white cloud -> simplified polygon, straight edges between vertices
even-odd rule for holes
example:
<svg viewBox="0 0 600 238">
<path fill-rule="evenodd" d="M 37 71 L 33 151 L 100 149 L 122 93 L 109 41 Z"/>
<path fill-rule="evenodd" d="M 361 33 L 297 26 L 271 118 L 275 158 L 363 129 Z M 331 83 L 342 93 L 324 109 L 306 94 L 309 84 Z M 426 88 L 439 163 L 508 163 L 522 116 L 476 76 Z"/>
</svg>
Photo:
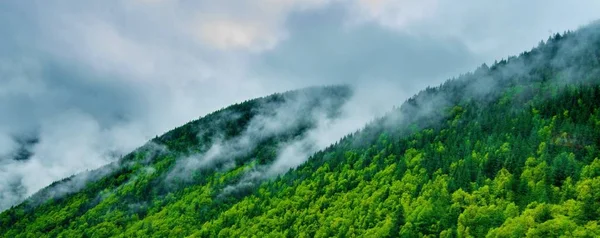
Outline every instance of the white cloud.
<svg viewBox="0 0 600 238">
<path fill-rule="evenodd" d="M 188 31 L 203 43 L 221 50 L 248 50 L 252 52 L 257 52 L 272 49 L 280 41 L 286 38 L 286 33 L 284 25 L 288 15 L 294 12 L 308 10 L 325 6 L 332 0 L 260 0 L 258 1 L 222 1 L 218 4 L 211 3 L 211 6 L 206 6 L 210 10 L 202 10 L 195 12 L 195 16 L 188 26 Z"/>
<path fill-rule="evenodd" d="M 221 50 L 240 49 L 260 50 L 273 48 L 279 39 L 272 31 L 271 27 L 255 23 L 241 22 L 226 20 L 205 21 L 201 20 L 198 23 L 198 30 L 197 37 L 204 42 Z"/>
<path fill-rule="evenodd" d="M 560 0 L 538 1 L 522 1 L 514 0 L 490 2 L 486 1 L 468 0 L 459 2 L 450 0 L 403 0 L 399 1 L 389 0 L 357 0 L 356 8 L 363 20 L 369 20 L 394 30 L 417 35 L 426 35 L 449 40 L 458 40 L 465 43 L 474 54 L 486 55 L 486 61 L 518 53 L 537 45 L 539 41 L 552 33 L 562 32 L 569 29 L 573 30 L 594 20 L 599 16 L 600 2 L 593 0 L 576 1 L 569 3 Z"/>
</svg>

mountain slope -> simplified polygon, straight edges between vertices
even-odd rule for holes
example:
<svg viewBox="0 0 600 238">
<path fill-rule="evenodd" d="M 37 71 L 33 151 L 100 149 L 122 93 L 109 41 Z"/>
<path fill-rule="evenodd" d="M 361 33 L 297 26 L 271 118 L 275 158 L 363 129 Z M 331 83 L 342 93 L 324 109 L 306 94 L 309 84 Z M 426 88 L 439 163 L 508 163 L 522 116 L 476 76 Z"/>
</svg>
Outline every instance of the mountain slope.
<svg viewBox="0 0 600 238">
<path fill-rule="evenodd" d="M 319 237 L 340 236 L 391 237 L 400 236 L 485 237 L 551 237 L 560 235 L 584 237 L 599 237 L 600 231 L 597 221 L 600 217 L 600 163 L 598 151 L 600 144 L 600 73 L 600 34 L 596 25 L 573 33 L 555 37 L 532 51 L 496 64 L 489 68 L 484 66 L 475 72 L 450 81 L 437 88 L 426 90 L 386 117 L 370 125 L 362 131 L 342 140 L 334 146 L 313 156 L 306 164 L 276 180 L 263 184 L 254 195 L 246 198 L 228 210 L 220 214 L 219 218 L 195 228 L 194 236 L 312 236 Z M 482 90 L 481 85 L 493 85 L 493 90 Z M 432 101 L 437 110 L 430 111 Z"/>
<path fill-rule="evenodd" d="M 77 175 L 55 183 L 36 194 L 22 204 L 3 213 L 0 219 L 0 232 L 6 236 L 14 236 L 26 228 L 27 232 L 56 236 L 65 226 L 81 223 L 87 226 L 104 226 L 103 220 L 121 219 L 128 222 L 155 212 L 185 196 L 195 196 L 198 191 L 209 200 L 214 198 L 215 202 L 210 204 L 211 209 L 217 210 L 226 205 L 228 200 L 235 200 L 237 196 L 244 196 L 253 186 L 247 186 L 223 198 L 218 197 L 226 187 L 236 185 L 252 171 L 267 173 L 279 173 L 278 169 L 286 168 L 285 163 L 276 168 L 269 166 L 278 159 L 277 155 L 290 143 L 302 140 L 311 129 L 317 126 L 318 120 L 335 120 L 339 115 L 341 108 L 351 95 L 349 87 L 337 86 L 304 89 L 247 101 L 215 112 L 177 128 L 151 141 L 117 162 L 96 170 Z M 253 181 L 259 182 L 263 177 L 255 177 Z"/>
<path fill-rule="evenodd" d="M 220 120 L 219 112 L 199 120 L 215 130 L 201 131 L 191 123 L 167 133 L 123 159 L 114 171 L 86 185 L 82 191 L 48 201 L 42 196 L 0 214 L 0 234 L 7 237 L 17 237 L 29 234 L 41 236 L 64 236 L 215 237 L 327 237 L 331 236 L 402 237 L 436 236 L 447 237 L 536 237 L 559 236 L 598 237 L 600 213 L 600 85 L 600 26 L 592 25 L 572 33 L 554 36 L 533 50 L 450 80 L 438 87 L 426 89 L 386 115 L 311 157 L 306 163 L 280 176 L 268 172 L 277 161 L 277 145 L 294 139 L 313 123 L 302 118 L 290 126 L 278 126 L 273 136 L 260 137 L 265 129 L 253 130 L 253 118 L 263 118 L 235 112 L 234 120 Z M 339 95 L 332 98 L 344 98 L 348 91 L 325 87 L 323 95 Z M 249 133 L 261 140 L 251 144 L 243 137 Z M 335 107 L 325 106 L 328 116 L 335 117 Z M 320 105 L 322 96 L 318 99 L 300 105 Z"/>
</svg>

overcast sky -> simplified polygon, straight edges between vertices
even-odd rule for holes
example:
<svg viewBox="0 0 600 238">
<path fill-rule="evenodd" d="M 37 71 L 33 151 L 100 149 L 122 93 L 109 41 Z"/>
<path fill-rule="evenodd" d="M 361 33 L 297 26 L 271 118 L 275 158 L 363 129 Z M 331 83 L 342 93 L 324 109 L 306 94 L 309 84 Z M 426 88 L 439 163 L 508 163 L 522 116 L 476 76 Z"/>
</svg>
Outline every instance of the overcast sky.
<svg viewBox="0 0 600 238">
<path fill-rule="evenodd" d="M 518 1 L 444 0 L 223 0 L 216 1 L 152 0 L 88 0 L 5 0 L 0 2 L 0 198 L 0 210 L 58 179 L 88 169 L 96 168 L 133 149 L 152 137 L 205 114 L 233 103 L 276 92 L 317 85 L 348 84 L 355 86 L 364 100 L 356 106 L 367 112 L 364 118 L 370 118 L 391 108 L 427 85 L 437 85 L 449 78 L 473 69 L 482 63 L 487 63 L 528 50 L 553 33 L 576 29 L 600 17 L 600 0 L 569 1 L 547 0 Z M 21 149 L 33 154 L 28 160 L 16 161 L 13 157 Z M 22 143 L 29 138 L 39 138 L 39 143 L 29 146 Z M 365 122 L 357 120 L 356 130 Z"/>
</svg>

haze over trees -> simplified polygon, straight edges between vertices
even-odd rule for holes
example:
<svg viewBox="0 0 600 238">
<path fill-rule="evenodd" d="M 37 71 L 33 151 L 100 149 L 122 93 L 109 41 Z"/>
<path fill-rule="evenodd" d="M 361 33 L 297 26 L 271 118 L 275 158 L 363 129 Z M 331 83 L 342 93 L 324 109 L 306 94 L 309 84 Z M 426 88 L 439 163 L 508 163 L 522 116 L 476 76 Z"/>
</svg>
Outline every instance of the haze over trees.
<svg viewBox="0 0 600 238">
<path fill-rule="evenodd" d="M 313 155 L 300 165 L 288 164 L 283 150 L 306 136 L 306 132 L 318 125 L 319 118 L 335 118 L 340 116 L 339 109 L 351 94 L 351 89 L 344 86 L 317 87 L 273 95 L 236 104 L 186 124 L 154 139 L 114 164 L 60 181 L 41 191 L 25 202 L 0 214 L 0 234 L 5 237 L 107 237 L 112 236 L 133 237 L 354 237 L 525 237 L 596 237 L 600 236 L 600 74 L 600 25 L 594 24 L 577 31 L 554 35 L 532 50 L 449 80 L 440 86 L 427 88 L 387 114 Z"/>
</svg>

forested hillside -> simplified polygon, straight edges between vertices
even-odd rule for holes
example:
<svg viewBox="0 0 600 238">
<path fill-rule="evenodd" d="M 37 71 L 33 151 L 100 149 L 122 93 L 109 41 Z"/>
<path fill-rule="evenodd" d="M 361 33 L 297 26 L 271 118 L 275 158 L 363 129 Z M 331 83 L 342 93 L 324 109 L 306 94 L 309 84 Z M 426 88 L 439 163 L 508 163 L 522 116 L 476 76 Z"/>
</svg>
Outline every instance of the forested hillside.
<svg viewBox="0 0 600 238">
<path fill-rule="evenodd" d="M 345 87 L 315 88 L 276 95 L 235 105 L 187 124 L 153 140 L 145 146 L 130 154 L 73 193 L 49 187 L 24 203 L 0 214 L 0 234 L 6 237 L 105 237 L 112 236 L 135 237 L 353 237 L 357 236 L 370 237 L 599 237 L 600 231 L 600 26 L 592 25 L 577 31 L 554 35 L 532 50 L 449 80 L 440 86 L 427 88 L 384 116 L 310 157 L 306 163 L 281 175 L 267 173 L 278 156 L 278 145 L 299 137 L 314 124 L 312 111 L 332 117 L 351 92 Z M 270 129 L 254 118 L 274 118 L 288 123 Z M 285 116 L 278 113 L 280 107 L 263 105 L 286 105 Z M 298 106 L 289 106 L 284 102 L 295 101 L 304 98 Z M 252 177 L 253 171 L 272 176 Z M 52 186 L 69 184 L 69 179 Z"/>
<path fill-rule="evenodd" d="M 0 233 L 4 237 L 32 234 L 55 236 L 59 234 L 76 237 L 89 234 L 99 238 L 114 235 L 120 231 L 113 229 L 116 222 L 123 224 L 130 223 L 153 214 L 159 214 L 167 211 L 168 207 L 192 199 L 204 200 L 202 207 L 205 219 L 211 218 L 238 198 L 250 193 L 255 184 L 265 179 L 271 174 L 279 173 L 278 169 L 285 168 L 286 163 L 279 163 L 276 169 L 272 166 L 281 150 L 289 143 L 302 140 L 307 132 L 317 126 L 318 120 L 328 119 L 333 121 L 340 116 L 340 109 L 353 94 L 347 86 L 331 86 L 310 88 L 273 95 L 236 104 L 188 123 L 152 140 L 145 145 L 116 162 L 95 170 L 76 175 L 54 183 L 36 194 L 20 205 L 2 213 L 0 220 Z M 76 233 L 64 233 L 65 229 L 79 222 L 82 229 L 95 232 Z M 259 172 L 263 175 L 248 178 L 248 174 L 254 174 Z M 229 191 L 231 187 L 236 187 L 235 191 Z"/>
</svg>

